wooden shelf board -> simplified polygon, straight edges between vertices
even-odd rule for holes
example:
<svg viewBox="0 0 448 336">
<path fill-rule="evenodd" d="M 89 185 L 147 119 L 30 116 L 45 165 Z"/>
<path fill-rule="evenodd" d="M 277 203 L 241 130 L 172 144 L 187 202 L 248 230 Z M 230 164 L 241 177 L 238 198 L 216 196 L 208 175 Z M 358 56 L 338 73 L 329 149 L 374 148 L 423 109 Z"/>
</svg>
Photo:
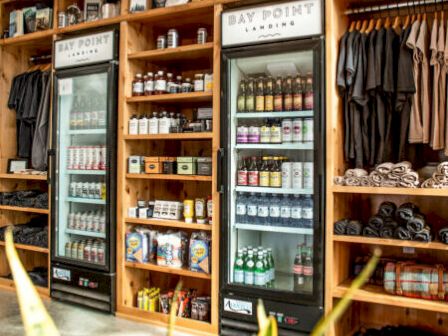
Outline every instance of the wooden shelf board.
<svg viewBox="0 0 448 336">
<path fill-rule="evenodd" d="M 353 300 L 363 302 L 386 305 L 398 307 L 418 309 L 444 313 L 448 313 L 448 302 L 436 301 L 412 298 L 394 295 L 386 293 L 382 287 L 373 285 L 366 285 L 362 288 L 354 293 Z M 350 279 L 333 289 L 333 297 L 340 298 L 344 296 L 348 289 L 351 283 Z"/>
<path fill-rule="evenodd" d="M 207 280 L 211 279 L 211 275 L 203 273 L 195 272 L 183 268 L 177 269 L 179 268 L 173 268 L 162 266 L 154 265 L 156 264 L 145 263 L 125 262 L 125 266 L 128 268 L 142 269 L 145 270 L 154 271 L 162 273 L 172 274 L 189 277 L 194 278 L 203 279 L 207 279 Z"/>
<path fill-rule="evenodd" d="M 8 174 L 4 173 L 6 174 L 0 174 L 0 179 L 8 179 L 25 180 L 47 181 L 47 175 L 41 175 L 21 174 Z"/>
<path fill-rule="evenodd" d="M 212 139 L 214 133 L 210 132 L 202 132 L 200 133 L 180 133 L 160 134 L 156 134 L 134 135 L 124 135 L 124 140 L 197 140 L 206 139 L 204 140 Z"/>
<path fill-rule="evenodd" d="M 35 213 L 44 214 L 49 214 L 49 210 L 48 209 L 30 208 L 26 207 L 10 206 L 4 205 L 0 205 L 0 210 L 5 210 L 23 212 Z"/>
<path fill-rule="evenodd" d="M 20 244 L 15 243 L 14 245 L 16 248 L 16 249 L 32 251 L 40 253 L 49 253 L 49 250 L 50 249 L 37 246 L 30 245 Z M 5 242 L 4 241 L 0 241 L 0 246 L 5 246 Z"/>
<path fill-rule="evenodd" d="M 167 174 L 126 174 L 126 178 L 131 179 L 145 179 L 164 180 L 168 180 L 189 181 L 198 181 L 211 182 L 212 180 L 212 176 L 190 175 Z"/>
<path fill-rule="evenodd" d="M 197 230 L 210 231 L 212 230 L 212 225 L 206 224 L 198 224 L 194 223 L 190 224 L 186 223 L 183 221 L 172 220 L 154 219 L 153 218 L 149 219 L 130 218 L 126 218 L 124 222 L 128 223 L 146 225 L 150 225 L 168 227 Z"/>
<path fill-rule="evenodd" d="M 165 103 L 189 102 L 193 103 L 194 102 L 212 102 L 213 92 L 192 92 L 190 93 L 184 93 L 168 94 L 158 95 L 144 96 L 130 97 L 126 98 L 128 103 L 142 103 L 146 102 Z"/>
<path fill-rule="evenodd" d="M 45 40 L 48 39 L 49 45 L 50 46 L 51 46 L 53 34 L 54 34 L 54 29 L 49 29 L 47 30 L 41 31 L 25 34 L 20 36 L 2 39 L 0 41 L 0 45 L 8 46 L 11 45 L 22 45 L 27 43 L 34 42 L 41 40 Z"/>
<path fill-rule="evenodd" d="M 333 241 L 340 242 L 356 244 L 365 244 L 386 246 L 409 247 L 419 249 L 437 250 L 448 251 L 448 245 L 440 242 L 433 242 L 427 243 L 423 242 L 407 241 L 396 239 L 391 239 L 375 238 L 358 236 L 333 235 Z"/>
<path fill-rule="evenodd" d="M 71 32 L 76 32 L 82 30 L 105 26 L 115 24 L 121 22 L 124 18 L 124 16 L 116 16 L 116 17 L 104 19 L 96 20 L 97 21 L 86 22 L 78 24 L 60 28 L 56 28 L 55 31 L 56 34 L 61 34 Z"/>
<path fill-rule="evenodd" d="M 448 197 L 448 189 L 440 189 L 418 188 L 408 188 L 368 187 L 362 187 L 340 186 L 332 186 L 331 189 L 333 193 L 373 194 L 386 195 L 400 195 L 423 196 Z"/>
<path fill-rule="evenodd" d="M 14 281 L 11 279 L 6 278 L 4 277 L 0 277 L 0 289 L 10 290 L 14 291 L 16 290 Z M 41 296 L 48 297 L 50 296 L 50 291 L 48 287 L 33 286 L 35 287 L 37 291 Z"/>
<path fill-rule="evenodd" d="M 128 56 L 128 59 L 133 60 L 143 60 L 147 61 L 151 60 L 156 61 L 176 61 L 180 60 L 184 61 L 189 60 L 196 60 L 201 58 L 212 57 L 213 53 L 213 42 L 208 42 L 204 44 L 194 44 L 190 45 L 180 46 L 176 48 L 171 48 L 151 50 L 130 53 Z"/>
</svg>

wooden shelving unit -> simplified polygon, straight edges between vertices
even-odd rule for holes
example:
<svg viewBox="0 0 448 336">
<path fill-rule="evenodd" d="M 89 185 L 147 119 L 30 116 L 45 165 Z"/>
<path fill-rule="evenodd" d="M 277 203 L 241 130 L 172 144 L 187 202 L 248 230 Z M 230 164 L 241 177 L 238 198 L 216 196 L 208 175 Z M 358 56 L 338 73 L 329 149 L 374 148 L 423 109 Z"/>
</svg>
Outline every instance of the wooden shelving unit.
<svg viewBox="0 0 448 336">
<path fill-rule="evenodd" d="M 128 59 L 133 60 L 142 60 L 149 61 L 154 60 L 158 62 L 167 61 L 171 61 L 176 60 L 180 58 L 184 61 L 194 61 L 200 58 L 205 57 L 209 57 L 213 52 L 213 42 L 208 42 L 204 44 L 196 44 L 181 46 L 177 48 L 167 49 L 160 49 L 143 51 L 130 53 L 128 56 Z"/>
<path fill-rule="evenodd" d="M 0 210 L 12 211 L 23 212 L 41 214 L 49 214 L 49 210 L 47 209 L 31 208 L 27 207 L 11 206 L 4 205 L 0 205 Z"/>
<path fill-rule="evenodd" d="M 142 103 L 146 102 L 161 103 L 166 103 L 170 104 L 175 103 L 187 103 L 210 102 L 213 97 L 213 93 L 205 92 L 193 92 L 191 93 L 184 93 L 170 94 L 158 95 L 146 96 L 128 97 L 127 100 L 128 103 Z"/>
<path fill-rule="evenodd" d="M 132 135 L 123 135 L 124 140 L 199 140 L 203 139 L 205 140 L 209 140 L 213 138 L 213 133 L 209 132 L 205 132 L 201 133 L 178 133 L 164 134 Z"/>
<path fill-rule="evenodd" d="M 145 225 L 149 225 L 157 227 L 161 227 L 178 228 L 182 229 L 195 230 L 210 231 L 212 230 L 212 226 L 208 224 L 186 223 L 183 221 L 172 220 L 154 219 L 149 219 L 129 218 L 125 218 L 125 222 L 131 224 Z"/>
<path fill-rule="evenodd" d="M 175 268 L 160 266 L 154 264 L 146 263 L 140 263 L 126 262 L 125 265 L 126 267 L 131 268 L 147 270 L 163 273 L 169 274 L 173 274 L 182 276 L 195 278 L 202 279 L 209 279 L 212 277 L 208 274 L 195 272 L 182 268 Z"/>
<path fill-rule="evenodd" d="M 37 246 L 21 244 L 14 243 L 15 249 L 32 251 L 40 253 L 49 253 L 49 250 L 50 249 Z M 5 246 L 5 242 L 4 241 L 0 241 L 0 246 Z"/>
<path fill-rule="evenodd" d="M 213 181 L 211 176 L 188 175 L 168 174 L 126 174 L 126 178 L 131 179 L 155 180 L 164 180 L 187 181 L 198 181 L 209 182 Z"/>
<path fill-rule="evenodd" d="M 42 181 L 46 181 L 47 179 L 47 175 L 38 175 L 18 174 L 0 174 L 0 179 L 11 180 L 23 180 Z"/>
</svg>

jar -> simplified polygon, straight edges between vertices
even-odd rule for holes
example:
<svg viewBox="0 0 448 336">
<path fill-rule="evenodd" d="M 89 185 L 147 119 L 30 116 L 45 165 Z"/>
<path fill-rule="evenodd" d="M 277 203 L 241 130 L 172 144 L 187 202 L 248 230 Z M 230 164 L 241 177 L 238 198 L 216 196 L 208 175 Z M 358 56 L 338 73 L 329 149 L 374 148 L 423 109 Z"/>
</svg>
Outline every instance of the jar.
<svg viewBox="0 0 448 336">
<path fill-rule="evenodd" d="M 194 86 L 194 91 L 197 92 L 203 92 L 204 90 L 204 75 L 202 74 L 197 74 L 195 75 Z"/>
<path fill-rule="evenodd" d="M 199 28 L 197 32 L 197 43 L 200 44 L 205 44 L 207 41 L 207 29 L 205 28 Z"/>
<path fill-rule="evenodd" d="M 143 79 L 142 74 L 138 73 L 139 74 L 136 74 L 134 79 L 132 83 L 132 95 L 135 96 L 142 96 L 144 93 L 144 83 Z"/>
<path fill-rule="evenodd" d="M 171 29 L 168 31 L 167 38 L 167 47 L 170 48 L 177 48 L 179 45 L 179 37 L 178 33 L 176 29 Z"/>
<path fill-rule="evenodd" d="M 154 93 L 154 76 L 152 72 L 148 72 L 146 77 L 147 77 L 145 82 L 144 89 L 144 93 L 146 96 L 153 95 Z"/>
<path fill-rule="evenodd" d="M 186 93 L 194 91 L 193 90 L 193 86 L 190 78 L 186 78 L 184 82 L 182 84 L 182 93 Z"/>
<path fill-rule="evenodd" d="M 158 71 L 157 76 L 155 82 L 155 95 L 164 94 L 167 92 L 167 81 L 163 71 Z"/>
<path fill-rule="evenodd" d="M 159 35 L 157 38 L 157 49 L 165 49 L 167 46 L 167 40 L 165 35 Z"/>
</svg>

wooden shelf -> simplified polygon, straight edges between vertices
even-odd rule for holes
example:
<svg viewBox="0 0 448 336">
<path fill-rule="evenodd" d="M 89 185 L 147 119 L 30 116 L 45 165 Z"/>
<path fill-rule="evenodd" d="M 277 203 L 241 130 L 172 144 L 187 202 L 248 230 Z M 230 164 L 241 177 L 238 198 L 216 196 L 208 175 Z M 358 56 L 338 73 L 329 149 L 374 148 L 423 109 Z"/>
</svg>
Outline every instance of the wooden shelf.
<svg viewBox="0 0 448 336">
<path fill-rule="evenodd" d="M 190 181 L 198 181 L 211 182 L 212 180 L 212 176 L 189 175 L 167 174 L 126 174 L 126 178 L 131 179 L 140 179 L 167 180 Z"/>
<path fill-rule="evenodd" d="M 86 22 L 61 28 L 56 28 L 55 31 L 56 34 L 62 34 L 70 32 L 77 32 L 81 30 L 89 29 L 99 27 L 116 24 L 120 22 L 124 19 L 124 18 L 125 17 L 120 15 L 115 17 L 111 18 L 96 20 L 97 21 Z"/>
<path fill-rule="evenodd" d="M 30 180 L 43 181 L 47 181 L 47 175 L 41 175 L 21 174 L 0 174 L 0 179 L 5 179 L 24 180 Z"/>
<path fill-rule="evenodd" d="M 0 289 L 13 290 L 15 290 L 15 284 L 13 280 L 4 277 L 0 277 Z M 34 286 L 39 294 L 43 296 L 48 297 L 50 296 L 50 291 L 48 287 L 46 287 Z"/>
<path fill-rule="evenodd" d="M 0 41 L 0 45 L 8 46 L 13 45 L 21 45 L 33 42 L 33 44 L 38 41 L 44 41 L 49 44 L 48 45 L 50 48 L 53 40 L 54 29 L 49 29 L 47 30 L 41 31 L 25 34 L 20 36 L 2 39 Z"/>
<path fill-rule="evenodd" d="M 180 133 L 160 134 L 156 134 L 134 135 L 124 135 L 124 140 L 200 140 L 202 139 L 207 140 L 212 139 L 214 133 L 208 132 L 202 132 L 200 133 Z"/>
<path fill-rule="evenodd" d="M 183 102 L 187 103 L 208 102 L 212 101 L 213 94 L 210 92 L 193 92 L 189 93 L 183 93 L 169 94 L 157 95 L 145 96 L 129 97 L 126 99 L 128 103 L 142 103 L 146 102 L 163 103 L 176 103 Z"/>
<path fill-rule="evenodd" d="M 333 240 L 337 242 L 341 242 L 355 244 L 381 245 L 382 246 L 408 247 L 418 249 L 437 250 L 448 251 L 448 245 L 440 242 L 430 242 L 430 243 L 411 241 L 407 241 L 396 239 L 391 239 L 375 238 L 358 236 L 333 235 Z"/>
<path fill-rule="evenodd" d="M 20 244 L 15 243 L 14 245 L 16 248 L 16 249 L 32 251 L 42 253 L 49 253 L 49 250 L 50 249 L 37 246 L 30 245 Z M 5 242 L 4 241 L 0 241 L 0 246 L 5 246 Z"/>
<path fill-rule="evenodd" d="M 419 299 L 393 295 L 386 293 L 381 286 L 370 285 L 366 285 L 354 294 L 353 300 L 363 302 L 393 306 L 398 307 L 418 309 L 444 313 L 448 313 L 448 302 Z M 340 298 L 344 296 L 348 289 L 351 283 L 351 279 L 333 289 L 333 297 Z"/>
<path fill-rule="evenodd" d="M 422 196 L 448 197 L 448 189 L 441 189 L 419 188 L 413 188 L 375 187 L 370 187 L 332 186 L 331 189 L 334 193 L 342 193 L 365 194 L 392 195 L 399 195 Z"/>
<path fill-rule="evenodd" d="M 190 224 L 183 221 L 171 220 L 155 219 L 153 218 L 149 219 L 129 218 L 125 218 L 125 222 L 128 223 L 146 225 L 150 225 L 166 227 L 178 228 L 195 230 L 212 231 L 212 225 L 206 224 L 198 224 L 194 223 Z"/>
<path fill-rule="evenodd" d="M 10 206 L 4 205 L 0 205 L 0 210 L 4 210 L 22 212 L 36 213 L 43 214 L 49 214 L 49 210 L 48 209 L 30 208 L 26 207 Z"/>
<path fill-rule="evenodd" d="M 172 274 L 189 277 L 193 278 L 204 279 L 209 279 L 211 278 L 210 274 L 195 272 L 182 268 L 172 268 L 164 266 L 160 266 L 153 264 L 147 263 L 143 263 L 125 262 L 125 266 L 128 268 L 131 268 L 147 270 L 170 274 Z"/>
<path fill-rule="evenodd" d="M 184 61 L 189 60 L 193 61 L 202 58 L 213 57 L 213 42 L 208 42 L 204 44 L 195 44 L 182 46 L 175 48 L 171 48 L 151 50 L 130 53 L 127 58 L 131 60 L 158 61 L 163 61 L 163 62 L 180 60 Z"/>
</svg>

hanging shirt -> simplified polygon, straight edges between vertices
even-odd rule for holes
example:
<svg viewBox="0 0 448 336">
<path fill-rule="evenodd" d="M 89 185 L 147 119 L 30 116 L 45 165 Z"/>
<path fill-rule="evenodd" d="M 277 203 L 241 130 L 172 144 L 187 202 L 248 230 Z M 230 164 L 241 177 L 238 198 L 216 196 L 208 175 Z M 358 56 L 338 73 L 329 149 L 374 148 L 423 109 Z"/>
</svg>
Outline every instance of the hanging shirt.
<svg viewBox="0 0 448 336">
<path fill-rule="evenodd" d="M 370 144 L 370 156 L 368 160 L 369 165 L 373 166 L 375 163 L 377 144 L 378 139 L 377 134 L 377 112 L 376 89 L 376 70 L 375 48 L 377 33 L 375 29 L 370 32 L 368 37 L 367 48 L 367 66 L 366 89 L 369 99 L 368 107 L 370 116 L 368 121 Z"/>
<path fill-rule="evenodd" d="M 338 90 L 340 96 L 343 101 L 344 125 L 344 157 L 347 162 L 349 159 L 349 151 L 350 131 L 350 127 L 348 113 L 348 102 L 345 71 L 346 55 L 347 52 L 346 47 L 347 43 L 347 39 L 350 34 L 348 31 L 342 36 L 339 46 L 339 51 L 337 69 L 336 79 Z"/>
<path fill-rule="evenodd" d="M 445 136 L 444 145 L 445 149 L 444 154 L 448 156 L 448 104 L 446 104 L 446 108 L 445 125 Z M 444 59 L 445 69 L 448 73 L 448 34 L 446 34 L 445 46 L 444 55 Z M 448 95 L 448 87 L 446 88 L 447 90 L 446 95 Z M 447 28 L 448 26 L 448 20 L 447 22 Z"/>
<path fill-rule="evenodd" d="M 437 53 L 437 59 L 440 65 L 440 78 L 438 83 L 439 99 L 439 123 L 440 127 L 439 138 L 440 149 L 445 148 L 445 138 L 446 126 L 445 128 L 446 110 L 446 66 L 444 58 L 445 44 L 445 31 L 444 22 L 440 21 L 438 36 Z"/>
<path fill-rule="evenodd" d="M 420 21 L 416 20 L 412 25 L 411 31 L 408 38 L 407 43 L 407 47 L 411 49 L 413 56 L 412 61 L 413 71 L 413 75 L 415 83 L 416 90 L 413 96 L 410 120 L 409 133 L 409 138 L 408 136 L 409 143 L 423 143 L 423 135 L 421 96 L 421 72 L 422 62 L 421 55 L 418 51 L 416 44 L 417 44 L 417 39 L 420 27 Z"/>
<path fill-rule="evenodd" d="M 378 164 L 384 162 L 383 160 L 385 143 L 386 129 L 385 104 L 385 99 L 383 89 L 383 72 L 385 60 L 384 45 L 385 41 L 386 29 L 381 27 L 377 32 L 375 44 L 375 69 L 378 69 L 375 73 L 376 97 L 376 110 L 378 142 L 375 163 Z"/>
<path fill-rule="evenodd" d="M 440 64 L 438 60 L 438 33 L 439 27 L 437 19 L 434 19 L 431 33 L 430 48 L 431 57 L 430 58 L 430 64 L 433 69 L 433 81 L 432 86 L 433 90 L 431 110 L 431 117 L 430 140 L 429 144 L 434 150 L 438 150 L 442 148 L 442 144 L 440 142 L 440 121 L 439 98 L 439 92 L 440 68 Z"/>
</svg>

